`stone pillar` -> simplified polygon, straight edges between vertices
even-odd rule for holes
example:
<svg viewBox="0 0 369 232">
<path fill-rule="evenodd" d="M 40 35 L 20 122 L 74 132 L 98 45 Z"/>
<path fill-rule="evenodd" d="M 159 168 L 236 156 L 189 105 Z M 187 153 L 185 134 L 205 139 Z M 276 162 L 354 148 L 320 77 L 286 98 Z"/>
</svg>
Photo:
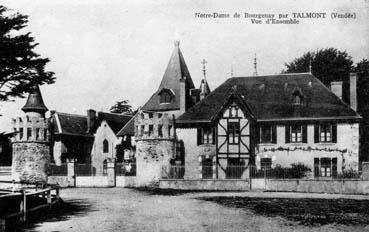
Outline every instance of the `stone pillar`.
<svg viewBox="0 0 369 232">
<path fill-rule="evenodd" d="M 115 158 L 108 158 L 107 161 L 107 172 L 108 180 L 108 184 L 110 187 L 114 187 L 116 186 L 115 169 Z"/>
<path fill-rule="evenodd" d="M 216 156 L 213 156 L 212 161 L 212 165 L 213 173 L 212 171 L 213 177 L 211 178 L 216 179 L 217 179 L 217 161 Z"/>
<path fill-rule="evenodd" d="M 363 162 L 362 165 L 362 174 L 361 176 L 362 180 L 369 180 L 369 162 Z"/>
<path fill-rule="evenodd" d="M 73 187 L 75 187 L 76 178 L 75 175 L 75 159 L 68 159 L 67 162 L 67 172 L 68 186 Z"/>
<path fill-rule="evenodd" d="M 202 156 L 199 156 L 199 165 L 198 168 L 199 166 L 198 172 L 199 170 L 199 179 L 202 179 Z"/>
</svg>

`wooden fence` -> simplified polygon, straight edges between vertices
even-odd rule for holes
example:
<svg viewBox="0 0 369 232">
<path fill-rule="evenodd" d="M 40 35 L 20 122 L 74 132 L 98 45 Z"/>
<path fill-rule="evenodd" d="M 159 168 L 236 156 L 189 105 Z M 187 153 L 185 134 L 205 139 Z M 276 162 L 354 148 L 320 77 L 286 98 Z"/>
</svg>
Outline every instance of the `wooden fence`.
<svg viewBox="0 0 369 232">
<path fill-rule="evenodd" d="M 57 185 L 53 186 L 48 186 L 41 184 L 33 184 L 27 185 L 27 189 L 15 190 L 8 190 L 6 189 L 0 190 L 0 199 L 1 210 L 0 215 L 1 224 L 3 224 L 5 219 L 16 217 L 20 217 L 21 221 L 26 221 L 27 215 L 28 213 L 52 206 L 60 201 L 59 188 Z M 4 183 L 16 185 L 24 185 L 25 183 L 20 182 L 4 181 L 0 181 L 0 183 Z M 35 199 L 37 199 L 37 202 L 27 202 Z"/>
</svg>

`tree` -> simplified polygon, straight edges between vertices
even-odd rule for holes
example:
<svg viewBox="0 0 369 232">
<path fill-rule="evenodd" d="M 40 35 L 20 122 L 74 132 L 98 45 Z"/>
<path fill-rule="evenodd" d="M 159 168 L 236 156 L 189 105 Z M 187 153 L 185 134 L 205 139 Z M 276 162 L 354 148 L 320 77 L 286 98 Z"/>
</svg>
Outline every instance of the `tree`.
<svg viewBox="0 0 369 232">
<path fill-rule="evenodd" d="M 53 72 L 45 71 L 45 65 L 49 62 L 49 58 L 42 58 L 33 50 L 39 43 L 35 43 L 34 39 L 29 32 L 23 34 L 22 30 L 27 26 L 28 20 L 28 16 L 17 13 L 13 13 L 4 6 L 0 6 L 0 100 L 6 101 L 13 97 L 24 97 L 24 94 L 30 92 L 36 85 L 49 84 L 54 83 L 55 79 Z"/>
<path fill-rule="evenodd" d="M 326 49 L 321 49 L 314 52 L 308 52 L 288 63 L 284 63 L 287 68 L 288 69 L 281 71 L 286 73 L 309 72 L 310 70 L 310 64 L 311 66 L 311 73 L 320 80 L 324 84 L 329 88 L 332 81 L 343 81 L 343 99 L 345 102 L 349 102 L 349 94 L 348 90 L 349 78 L 349 74 L 353 69 L 353 63 L 352 58 L 348 55 L 346 51 L 340 51 L 334 48 L 328 48 Z"/>
<path fill-rule="evenodd" d="M 130 105 L 128 100 L 121 100 L 123 101 L 118 101 L 110 108 L 110 112 L 112 113 L 125 114 L 132 114 L 135 112 L 132 110 L 132 106 Z"/>
</svg>

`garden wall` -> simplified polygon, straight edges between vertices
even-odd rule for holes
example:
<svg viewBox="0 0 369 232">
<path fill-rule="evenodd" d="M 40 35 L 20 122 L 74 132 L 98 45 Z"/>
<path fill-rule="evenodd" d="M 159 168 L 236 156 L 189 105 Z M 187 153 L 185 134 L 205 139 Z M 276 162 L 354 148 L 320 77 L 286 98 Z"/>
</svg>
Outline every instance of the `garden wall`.
<svg viewBox="0 0 369 232">
<path fill-rule="evenodd" d="M 160 180 L 159 184 L 159 188 L 166 189 L 192 190 L 206 190 L 229 191 L 246 191 L 250 190 L 250 184 L 248 180 L 234 179 L 220 180 L 222 179 L 208 179 L 188 180 L 184 179 L 180 180 L 176 179 L 170 180 L 164 179 L 166 180 Z"/>
</svg>

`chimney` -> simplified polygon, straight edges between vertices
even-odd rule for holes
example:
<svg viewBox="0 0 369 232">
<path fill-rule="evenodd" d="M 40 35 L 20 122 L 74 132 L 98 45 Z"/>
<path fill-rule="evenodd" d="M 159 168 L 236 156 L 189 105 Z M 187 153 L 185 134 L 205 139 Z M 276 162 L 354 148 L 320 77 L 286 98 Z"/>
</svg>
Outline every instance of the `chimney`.
<svg viewBox="0 0 369 232">
<path fill-rule="evenodd" d="M 350 73 L 350 105 L 352 109 L 356 111 L 357 109 L 357 77 L 356 73 Z"/>
<path fill-rule="evenodd" d="M 87 133 L 91 134 L 93 130 L 95 125 L 96 117 L 96 111 L 92 109 L 88 109 L 87 112 Z"/>
<path fill-rule="evenodd" d="M 331 82 L 331 91 L 342 100 L 342 86 L 343 82 L 341 81 L 333 81 L 335 82 Z"/>
<path fill-rule="evenodd" d="M 186 110 L 186 78 L 184 75 L 184 77 L 180 79 L 180 97 L 179 95 L 180 99 L 180 112 L 181 114 L 185 112 Z"/>
</svg>

